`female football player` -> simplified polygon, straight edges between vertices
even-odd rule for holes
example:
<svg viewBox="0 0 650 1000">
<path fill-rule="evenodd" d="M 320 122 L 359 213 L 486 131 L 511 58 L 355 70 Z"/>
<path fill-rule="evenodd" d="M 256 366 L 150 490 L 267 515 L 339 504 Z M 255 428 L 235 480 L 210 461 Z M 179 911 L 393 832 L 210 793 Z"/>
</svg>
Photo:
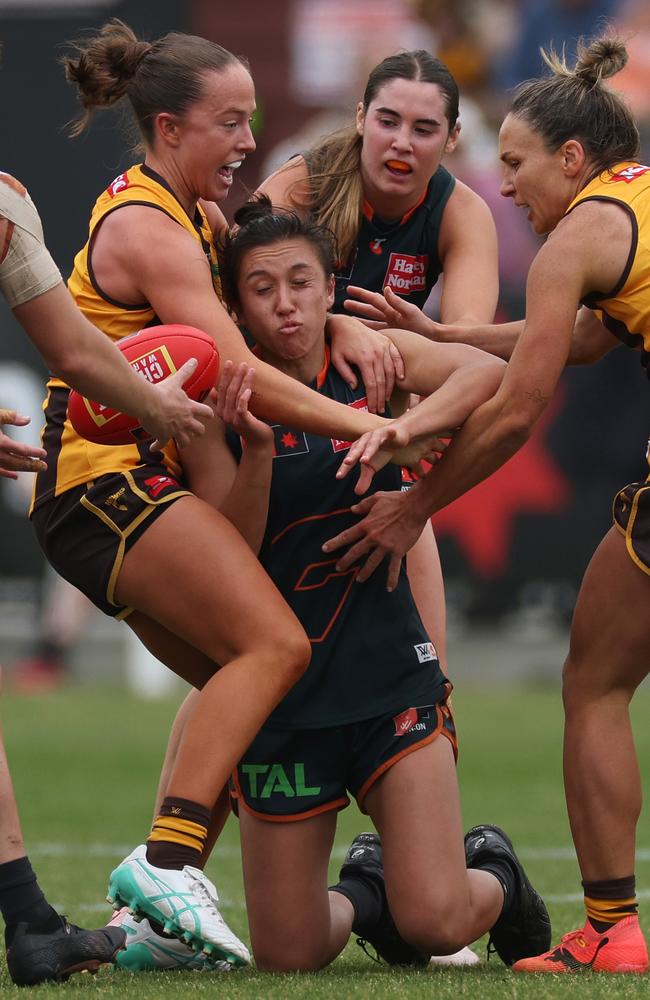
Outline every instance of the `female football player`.
<svg viewBox="0 0 650 1000">
<path fill-rule="evenodd" d="M 441 464 L 396 505 L 390 496 L 368 498 L 358 508 L 370 516 L 328 546 L 328 551 L 343 543 L 356 542 L 338 565 L 341 572 L 372 547 L 374 564 L 389 553 L 395 574 L 401 557 L 430 515 L 493 472 L 523 444 L 550 399 L 569 354 L 578 306 L 582 305 L 580 325 L 585 354 L 595 360 L 620 343 L 638 351 L 646 367 L 650 353 L 650 250 L 650 169 L 639 162 L 639 132 L 626 104 L 602 83 L 626 63 L 627 53 L 622 41 L 607 36 L 581 47 L 573 69 L 552 53 L 545 58 L 553 74 L 521 86 L 500 131 L 500 147 L 504 170 L 502 193 L 524 209 L 535 233 L 550 235 L 531 267 L 528 281 L 526 319 L 503 381 L 495 397 L 477 409 L 453 441 Z M 587 967 L 606 972 L 642 972 L 648 969 L 647 947 L 638 923 L 635 887 L 635 833 L 641 806 L 641 787 L 629 715 L 629 703 L 650 665 L 650 619 L 645 611 L 650 603 L 650 486 L 648 482 L 625 485 L 613 500 L 613 525 L 597 548 L 583 579 L 573 618 L 570 648 L 564 671 L 565 738 L 564 769 L 568 812 L 583 879 L 586 914 L 584 928 L 564 936 L 558 947 L 514 966 L 520 971 L 571 972 Z M 404 442 L 426 424 L 426 402 L 406 416 L 390 442 L 377 434 L 350 449 L 349 467 L 360 457 L 366 471 L 360 490 L 397 440 Z"/>
<path fill-rule="evenodd" d="M 241 828 L 247 907 L 257 968 L 279 971 L 317 969 L 335 959 L 353 931 L 370 942 L 389 964 L 425 965 L 431 954 L 455 952 L 490 929 L 500 955 L 509 964 L 551 937 L 545 907 L 528 882 L 507 837 L 495 827 L 479 826 L 463 841 L 454 763 L 455 733 L 448 698 L 450 686 L 440 668 L 435 648 L 419 617 L 404 572 L 389 595 L 380 580 L 357 586 L 355 570 L 337 574 L 333 560 L 322 558 L 321 543 L 334 529 L 351 521 L 352 486 L 334 475 L 349 442 L 324 438 L 278 424 L 270 428 L 248 414 L 251 371 L 244 365 L 224 375 L 218 412 L 244 436 L 244 448 L 216 427 L 205 447 L 185 449 L 182 460 L 193 488 L 217 507 L 237 502 L 237 524 L 262 562 L 302 623 L 313 645 L 310 669 L 271 715 L 236 767 L 234 785 Z M 248 204 L 235 216 L 240 227 L 226 248 L 223 276 L 226 296 L 256 340 L 259 357 L 322 394 L 353 406 L 365 404 L 363 383 L 352 389 L 331 363 L 323 328 L 334 293 L 332 241 L 326 229 L 286 212 L 271 214 L 271 206 Z M 405 379 L 392 404 L 403 409 L 410 391 L 426 394 L 438 388 L 438 432 L 463 420 L 478 400 L 492 394 L 502 375 L 502 363 L 465 345 L 437 345 L 407 332 L 396 339 L 405 364 Z M 340 882 L 328 892 L 327 873 L 338 810 L 347 805 L 350 790 L 382 835 L 363 834 L 354 841 L 342 869 Z M 399 469 L 390 465 L 381 486 L 391 491 L 404 488 Z M 237 467 L 234 455 L 246 457 L 254 448 L 256 464 Z M 229 475 L 215 476 L 214 468 L 230 468 Z"/>
<path fill-rule="evenodd" d="M 347 311 L 384 320 L 383 314 L 367 302 L 381 293 L 429 322 L 420 310 L 442 274 L 441 320 L 451 328 L 492 322 L 498 294 L 497 245 L 494 222 L 484 200 L 442 167 L 443 156 L 454 151 L 460 131 L 458 85 L 446 66 L 423 49 L 389 56 L 372 69 L 353 124 L 324 138 L 276 171 L 260 188 L 278 206 L 286 206 L 331 228 L 337 240 L 335 312 Z M 417 575 L 416 590 L 431 591 L 429 626 L 437 633 L 440 657 L 445 662 L 445 601 L 441 568 L 435 540 L 429 526 L 409 558 L 411 572 Z M 335 348 L 332 353 L 336 364 L 354 386 L 356 377 L 349 367 L 342 367 Z M 498 354 L 497 343 L 484 348 Z"/>
<path fill-rule="evenodd" d="M 56 378 L 49 383 L 44 440 L 49 469 L 37 476 L 32 518 L 42 547 L 55 569 L 110 615 L 123 617 L 148 648 L 200 691 L 144 858 L 132 859 L 113 874 L 110 890 L 112 896 L 164 923 L 173 934 L 190 936 L 197 946 L 240 964 L 248 962 L 247 948 L 228 930 L 216 907 L 216 891 L 198 867 L 213 805 L 231 770 L 269 712 L 304 671 L 311 651 L 303 630 L 229 520 L 186 490 L 173 445 L 153 454 L 141 446 L 105 447 L 79 439 L 66 417 L 67 385 Z M 139 40 L 127 26 L 116 20 L 83 41 L 65 62 L 68 79 L 76 85 L 85 113 L 77 128 L 81 131 L 94 108 L 112 105 L 125 96 L 133 110 L 145 148 L 145 161 L 120 175 L 99 198 L 92 213 L 88 243 L 77 255 L 69 286 L 78 307 L 112 340 L 155 322 L 184 322 L 213 335 L 223 359 L 253 360 L 238 329 L 221 304 L 219 266 L 212 235 L 220 220 L 215 203 L 226 198 L 238 165 L 255 146 L 249 124 L 255 108 L 253 82 L 245 63 L 218 45 L 195 36 L 172 33 L 152 43 Z M 254 411 L 309 430 L 349 439 L 381 422 L 380 418 L 323 398 L 260 362 Z M 188 904 L 179 910 L 172 900 L 180 895 Z"/>
</svg>

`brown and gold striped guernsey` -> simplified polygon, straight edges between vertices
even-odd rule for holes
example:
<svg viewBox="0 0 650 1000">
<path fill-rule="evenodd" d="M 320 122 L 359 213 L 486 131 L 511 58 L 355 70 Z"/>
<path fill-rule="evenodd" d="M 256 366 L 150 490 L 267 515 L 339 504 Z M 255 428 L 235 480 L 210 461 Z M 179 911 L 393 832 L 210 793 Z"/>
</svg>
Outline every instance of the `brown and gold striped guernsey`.
<svg viewBox="0 0 650 1000">
<path fill-rule="evenodd" d="M 195 217 L 190 218 L 165 180 L 145 164 L 133 166 L 114 180 L 96 201 L 90 220 L 88 241 L 76 257 L 68 286 L 77 304 L 90 321 L 114 341 L 158 321 L 153 309 L 146 301 L 139 305 L 126 304 L 113 299 L 100 289 L 93 274 L 91 257 L 93 242 L 99 223 L 108 215 L 125 205 L 147 205 L 165 213 L 193 236 L 201 246 L 210 264 L 216 294 L 221 298 L 221 289 L 217 253 L 208 221 L 201 207 L 197 206 Z M 48 395 L 43 406 L 46 420 L 41 442 L 47 453 L 48 469 L 36 478 L 33 508 L 73 487 L 91 481 L 104 474 L 133 468 L 145 461 L 150 464 L 158 459 L 171 475 L 180 476 L 181 470 L 173 443 L 161 453 L 152 456 L 147 444 L 109 447 L 92 443 L 77 435 L 67 418 L 67 401 L 69 389 L 60 379 L 52 378 L 48 383 Z"/>
<path fill-rule="evenodd" d="M 632 227 L 632 242 L 625 268 L 614 288 L 601 291 L 594 291 L 584 298 L 583 304 L 592 309 L 607 329 L 629 347 L 640 349 L 642 363 L 650 373 L 650 167 L 634 162 L 622 162 L 605 171 L 588 183 L 568 207 L 567 214 L 583 202 L 594 200 L 614 202 L 621 205 L 628 213 Z"/>
</svg>

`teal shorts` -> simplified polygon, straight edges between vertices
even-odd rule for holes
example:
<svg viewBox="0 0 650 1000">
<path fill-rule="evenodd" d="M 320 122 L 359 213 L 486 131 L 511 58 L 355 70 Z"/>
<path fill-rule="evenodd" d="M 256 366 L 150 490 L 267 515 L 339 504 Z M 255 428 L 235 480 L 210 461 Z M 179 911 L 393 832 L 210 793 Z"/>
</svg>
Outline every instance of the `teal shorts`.
<svg viewBox="0 0 650 1000">
<path fill-rule="evenodd" d="M 302 730 L 276 730 L 266 727 L 261 730 L 236 768 L 231 781 L 231 804 L 236 815 L 240 807 L 261 819 L 277 822 L 288 822 L 302 820 L 326 811 L 345 808 L 349 803 L 348 791 L 353 795 L 362 811 L 366 794 L 379 777 L 402 758 L 432 742 L 441 734 L 449 739 L 457 756 L 456 732 L 448 697 L 452 686 L 447 682 L 444 699 L 431 705 L 401 708 L 393 713 L 340 726 Z"/>
</svg>

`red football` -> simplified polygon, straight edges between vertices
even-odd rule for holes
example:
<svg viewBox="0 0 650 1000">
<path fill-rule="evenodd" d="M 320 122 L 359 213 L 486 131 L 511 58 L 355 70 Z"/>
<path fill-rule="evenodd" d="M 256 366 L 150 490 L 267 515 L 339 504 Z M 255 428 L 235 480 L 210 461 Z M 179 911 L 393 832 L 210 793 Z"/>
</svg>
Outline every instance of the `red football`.
<svg viewBox="0 0 650 1000">
<path fill-rule="evenodd" d="M 198 362 L 195 372 L 183 385 L 190 398 L 201 401 L 215 384 L 219 369 L 219 354 L 213 339 L 198 328 L 179 324 L 151 326 L 117 341 L 115 346 L 123 353 L 136 373 L 153 383 L 162 381 L 175 372 L 190 358 L 196 358 Z M 68 401 L 68 416 L 76 432 L 88 440 L 107 445 L 128 445 L 149 438 L 136 418 L 94 402 L 71 389 Z"/>
</svg>

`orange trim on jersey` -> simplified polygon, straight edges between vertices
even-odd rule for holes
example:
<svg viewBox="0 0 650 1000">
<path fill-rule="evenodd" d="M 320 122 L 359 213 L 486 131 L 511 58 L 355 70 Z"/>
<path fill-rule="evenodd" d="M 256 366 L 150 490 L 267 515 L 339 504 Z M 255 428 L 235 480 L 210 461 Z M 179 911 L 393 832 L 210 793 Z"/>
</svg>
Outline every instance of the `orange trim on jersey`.
<svg viewBox="0 0 650 1000">
<path fill-rule="evenodd" d="M 309 642 L 320 643 L 325 640 L 339 616 L 359 572 L 359 567 L 353 567 L 344 571 L 328 573 L 319 583 L 308 585 L 303 585 L 303 581 L 310 570 L 329 565 L 335 565 L 338 557 L 332 559 L 310 564 L 304 569 L 293 589 L 293 593 L 319 589 L 327 585 L 329 581 L 335 578 L 343 578 L 349 575 L 349 581 L 326 627 L 319 637 L 308 635 Z"/>
<path fill-rule="evenodd" d="M 355 798 L 360 809 L 364 813 L 363 802 L 369 790 L 382 775 L 399 761 L 415 751 L 435 741 L 441 735 L 445 736 L 451 744 L 455 760 L 457 760 L 457 743 L 443 726 L 444 718 L 443 713 L 439 705 L 435 705 L 438 721 L 435 731 L 423 739 L 399 752 L 379 766 L 364 783 Z"/>
<path fill-rule="evenodd" d="M 425 190 L 419 199 L 416 203 L 401 219 L 400 224 L 401 225 L 407 222 L 418 208 L 422 205 L 426 197 L 428 188 Z"/>
<path fill-rule="evenodd" d="M 329 346 L 326 342 L 324 350 L 326 351 L 323 366 L 316 378 L 316 390 L 322 388 L 326 378 L 330 363 L 331 354 Z M 255 344 L 251 350 L 251 351 L 256 357 L 260 357 L 260 348 L 258 344 Z"/>
<path fill-rule="evenodd" d="M 323 366 L 316 378 L 316 387 L 319 391 L 324 384 L 326 379 L 330 363 L 331 352 L 328 344 L 325 344 L 325 357 Z"/>
<path fill-rule="evenodd" d="M 300 524 L 320 520 L 344 513 L 350 513 L 350 507 L 339 509 L 321 514 L 308 516 L 297 520 L 288 525 L 277 535 L 271 540 L 271 544 L 275 544 L 290 529 Z"/>
<path fill-rule="evenodd" d="M 235 787 L 235 791 L 230 790 L 230 798 L 236 800 L 238 808 L 240 803 L 248 813 L 258 819 L 265 821 L 279 823 L 289 823 L 304 820 L 334 809 L 341 810 L 349 806 L 350 800 L 347 795 L 304 812 L 284 816 L 262 813 L 252 808 L 247 802 L 239 783 L 236 769 L 231 776 Z M 231 808 L 235 815 L 239 815 L 234 808 L 231 803 Z"/>
<path fill-rule="evenodd" d="M 401 218 L 397 224 L 401 226 L 407 222 L 418 208 L 423 204 L 428 192 L 428 185 L 417 201 Z M 373 206 L 364 198 L 362 208 L 363 215 L 371 222 L 375 214 Z"/>
</svg>

